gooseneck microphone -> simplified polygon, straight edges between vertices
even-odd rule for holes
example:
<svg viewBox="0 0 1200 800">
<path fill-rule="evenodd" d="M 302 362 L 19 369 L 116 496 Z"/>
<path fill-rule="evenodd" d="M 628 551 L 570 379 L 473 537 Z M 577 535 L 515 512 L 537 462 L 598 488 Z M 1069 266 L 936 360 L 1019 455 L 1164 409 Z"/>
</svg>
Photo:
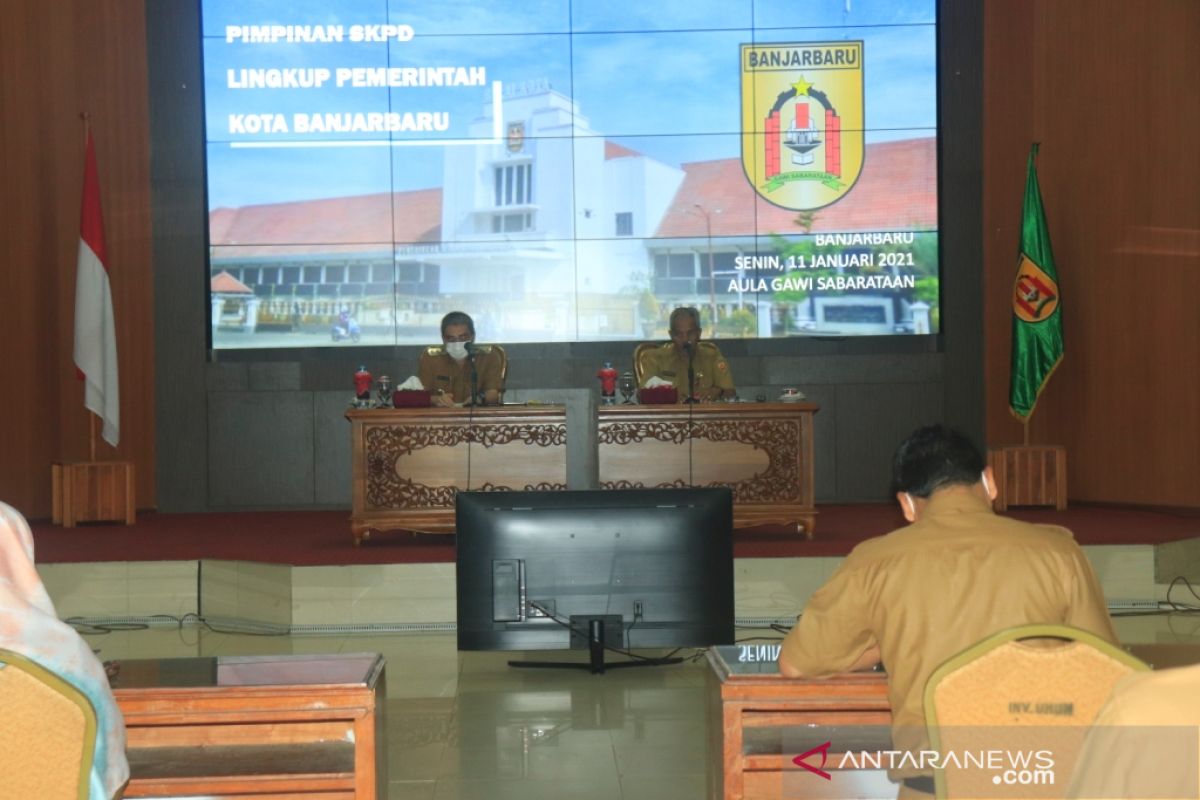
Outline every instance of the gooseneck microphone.
<svg viewBox="0 0 1200 800">
<path fill-rule="evenodd" d="M 474 409 L 478 401 L 478 374 L 475 356 L 478 351 L 476 344 L 472 341 L 464 342 L 464 347 L 470 367 L 470 398 L 468 404 L 467 443 L 467 490 L 471 489 L 471 465 L 472 445 L 475 439 L 474 416 Z"/>
<path fill-rule="evenodd" d="M 471 391 L 470 402 L 472 406 L 478 404 L 478 375 L 476 361 L 475 357 L 479 350 L 478 346 L 472 341 L 465 342 L 465 348 L 470 366 Z"/>
<path fill-rule="evenodd" d="M 693 417 L 695 404 L 697 400 L 695 396 L 695 372 L 694 368 L 695 346 L 691 341 L 684 341 L 683 348 L 688 358 L 688 395 L 686 401 L 688 412 L 687 428 L 688 456 L 688 484 L 694 487 L 693 450 L 693 446 L 695 431 L 695 426 Z"/>
<path fill-rule="evenodd" d="M 695 393 L 695 376 L 694 365 L 695 349 L 692 343 L 690 341 L 683 343 L 683 349 L 688 358 L 688 394 L 686 402 L 691 403 L 696 402 Z"/>
</svg>

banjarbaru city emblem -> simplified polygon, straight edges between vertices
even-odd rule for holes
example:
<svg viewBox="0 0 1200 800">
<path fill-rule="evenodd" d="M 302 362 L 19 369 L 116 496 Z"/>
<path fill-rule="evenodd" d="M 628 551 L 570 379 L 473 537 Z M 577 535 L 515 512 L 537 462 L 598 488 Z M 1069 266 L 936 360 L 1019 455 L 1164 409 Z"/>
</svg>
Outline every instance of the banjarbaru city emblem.
<svg viewBox="0 0 1200 800">
<path fill-rule="evenodd" d="M 1039 322 L 1051 316 L 1058 307 L 1059 293 L 1056 281 L 1027 257 L 1022 254 L 1014 286 L 1013 309 L 1015 315 L 1025 322 Z"/>
<path fill-rule="evenodd" d="M 524 149 L 525 133 L 525 124 L 521 121 L 508 123 L 507 132 L 507 147 L 508 151 L 514 153 L 520 152 Z"/>
<path fill-rule="evenodd" d="M 742 168 L 760 197 L 777 206 L 796 211 L 815 210 L 834 203 L 849 192 L 860 175 L 864 159 L 863 42 L 859 40 L 791 43 L 758 43 L 741 45 Z"/>
</svg>

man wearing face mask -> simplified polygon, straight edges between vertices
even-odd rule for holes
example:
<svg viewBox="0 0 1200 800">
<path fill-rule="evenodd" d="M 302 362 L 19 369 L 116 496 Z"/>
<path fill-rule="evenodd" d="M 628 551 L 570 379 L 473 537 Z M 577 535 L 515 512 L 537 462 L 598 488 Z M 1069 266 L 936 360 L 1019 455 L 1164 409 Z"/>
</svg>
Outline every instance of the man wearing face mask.
<svg viewBox="0 0 1200 800">
<path fill-rule="evenodd" d="M 431 392 L 431 400 L 435 405 L 448 406 L 463 405 L 471 401 L 473 381 L 477 397 L 484 404 L 499 404 L 503 387 L 502 361 L 499 354 L 487 346 L 474 347 L 475 331 L 473 320 L 465 312 L 453 311 L 442 317 L 441 328 L 443 346 L 427 348 L 420 358 L 418 376 L 423 386 Z"/>
<path fill-rule="evenodd" d="M 1056 526 L 1029 524 L 994 514 L 991 503 L 997 494 L 993 474 L 976 448 L 962 433 L 940 426 L 921 427 L 900 445 L 893 460 L 893 483 L 898 503 L 910 525 L 858 545 L 824 585 L 810 597 L 799 620 L 784 640 L 779 657 L 780 673 L 786 677 L 817 678 L 871 667 L 881 661 L 887 672 L 895 750 L 928 750 L 922 692 L 931 673 L 943 662 L 993 633 L 1023 624 L 1060 623 L 1082 628 L 1116 644 L 1116 637 L 1096 575 L 1069 531 Z M 933 775 L 902 765 L 888 775 L 901 785 L 900 798 L 922 798 L 934 794 Z"/>
</svg>

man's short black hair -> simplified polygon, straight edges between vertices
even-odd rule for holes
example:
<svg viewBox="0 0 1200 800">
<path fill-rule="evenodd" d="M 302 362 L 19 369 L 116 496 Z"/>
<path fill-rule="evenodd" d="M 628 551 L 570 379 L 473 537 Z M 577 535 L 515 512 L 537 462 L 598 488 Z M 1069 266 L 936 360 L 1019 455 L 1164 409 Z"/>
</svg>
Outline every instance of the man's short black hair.
<svg viewBox="0 0 1200 800">
<path fill-rule="evenodd" d="M 440 332 L 444 337 L 447 327 L 454 325 L 466 325 L 469 333 L 473 338 L 475 335 L 475 328 L 472 318 L 464 312 L 458 311 L 453 311 L 448 313 L 442 318 L 440 326 Z"/>
<path fill-rule="evenodd" d="M 972 485 L 978 481 L 985 464 L 981 453 L 968 437 L 956 430 L 940 425 L 932 425 L 917 429 L 897 448 L 893 462 L 893 490 L 925 498 L 941 488 L 952 485 Z"/>
<path fill-rule="evenodd" d="M 675 325 L 677 319 L 682 316 L 687 316 L 691 318 L 697 331 L 701 331 L 702 328 L 699 310 L 694 307 L 687 306 L 685 307 L 677 307 L 671 313 L 669 319 L 669 328 L 672 333 L 676 330 Z"/>
</svg>

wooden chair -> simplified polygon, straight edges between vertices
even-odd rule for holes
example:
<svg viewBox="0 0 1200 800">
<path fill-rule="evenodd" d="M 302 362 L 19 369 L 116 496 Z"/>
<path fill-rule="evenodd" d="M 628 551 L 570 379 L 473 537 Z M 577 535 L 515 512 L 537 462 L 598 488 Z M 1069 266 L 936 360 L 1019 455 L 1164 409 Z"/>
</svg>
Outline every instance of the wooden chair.
<svg viewBox="0 0 1200 800">
<path fill-rule="evenodd" d="M 75 687 L 43 667 L 16 653 L 0 649 L 0 706 L 3 716 L 3 730 L 0 736 L 0 796 L 46 800 L 87 800 L 97 734 L 97 721 L 95 711 L 87 697 Z"/>
<path fill-rule="evenodd" d="M 1050 751 L 1053 755 L 1053 776 L 1044 776 L 1062 783 L 1068 778 L 1086 732 L 1119 678 L 1150 667 L 1120 648 L 1087 631 L 1064 625 L 1026 625 L 1005 630 L 989 637 L 946 661 L 930 677 L 924 690 L 924 709 L 932 749 L 938 753 Z M 953 765 L 934 771 L 937 798 L 1021 796 L 1000 793 L 996 771 L 970 764 L 961 769 Z M 1029 792 L 1030 786 L 1011 785 L 1012 790 Z M 1036 780 L 1038 775 L 1013 777 Z M 1039 769 L 1037 761 L 1029 769 Z"/>
<path fill-rule="evenodd" d="M 648 342 L 639 344 L 635 349 L 633 358 L 635 376 L 638 386 L 642 387 L 645 381 L 652 377 L 649 373 L 649 363 L 651 354 L 664 350 L 668 350 L 673 346 L 672 342 Z M 715 353 L 719 351 L 716 345 L 706 341 L 698 342 L 698 351 Z"/>
<path fill-rule="evenodd" d="M 478 345 L 478 352 L 486 354 L 495 352 L 500 360 L 501 384 L 502 388 L 506 382 L 508 362 L 507 353 L 501 345 L 495 344 Z M 503 396 L 503 387 L 499 393 Z"/>
</svg>

